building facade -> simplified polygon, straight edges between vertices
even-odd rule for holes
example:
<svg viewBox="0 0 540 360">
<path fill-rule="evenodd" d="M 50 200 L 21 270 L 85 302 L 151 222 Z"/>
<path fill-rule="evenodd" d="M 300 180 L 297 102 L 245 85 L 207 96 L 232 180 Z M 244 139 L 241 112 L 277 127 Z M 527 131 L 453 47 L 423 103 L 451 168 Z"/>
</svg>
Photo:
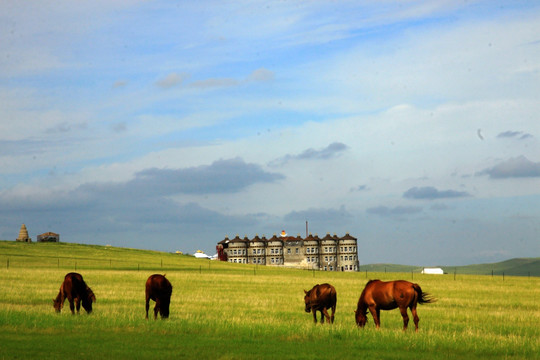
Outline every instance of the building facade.
<svg viewBox="0 0 540 360">
<path fill-rule="evenodd" d="M 289 236 L 283 231 L 280 236 L 275 235 L 268 239 L 264 236 L 260 237 L 256 235 L 252 240 L 247 237 L 241 238 L 237 236 L 231 239 L 227 237 L 216 245 L 219 260 L 238 263 L 277 266 L 281 266 L 328 271 L 358 271 L 359 267 L 357 239 L 348 233 L 342 237 L 327 235 L 322 238 L 311 234 L 305 238 Z"/>
<path fill-rule="evenodd" d="M 39 235 L 37 235 L 37 242 L 60 242 L 60 235 L 56 233 L 51 232 L 47 232 Z"/>
</svg>

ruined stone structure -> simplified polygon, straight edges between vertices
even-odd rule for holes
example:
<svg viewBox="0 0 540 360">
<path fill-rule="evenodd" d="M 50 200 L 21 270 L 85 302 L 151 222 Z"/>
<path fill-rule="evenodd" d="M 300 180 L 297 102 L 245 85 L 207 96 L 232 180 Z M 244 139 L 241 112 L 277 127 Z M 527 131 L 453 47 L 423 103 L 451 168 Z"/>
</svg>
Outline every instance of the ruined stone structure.
<svg viewBox="0 0 540 360">
<path fill-rule="evenodd" d="M 31 238 L 30 238 L 26 227 L 23 223 L 20 229 L 19 234 L 16 240 L 16 241 L 23 242 L 30 242 L 32 241 Z"/>
<path fill-rule="evenodd" d="M 219 260 L 237 263 L 281 266 L 328 271 L 358 271 L 359 267 L 357 244 L 357 239 L 347 233 L 344 237 L 327 235 L 322 238 L 310 234 L 307 238 L 289 236 L 283 231 L 280 237 L 275 235 L 269 239 L 264 236 L 260 237 L 257 235 L 250 240 L 247 236 L 241 239 L 238 235 L 232 239 L 226 238 L 218 243 L 216 248 Z"/>
</svg>

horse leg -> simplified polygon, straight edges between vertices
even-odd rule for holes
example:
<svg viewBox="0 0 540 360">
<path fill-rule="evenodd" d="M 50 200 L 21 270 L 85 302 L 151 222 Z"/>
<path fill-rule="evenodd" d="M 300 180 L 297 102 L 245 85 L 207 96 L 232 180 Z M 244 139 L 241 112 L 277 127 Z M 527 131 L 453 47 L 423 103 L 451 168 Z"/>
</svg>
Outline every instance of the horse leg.
<svg viewBox="0 0 540 360">
<path fill-rule="evenodd" d="M 156 303 L 154 309 L 154 317 L 155 321 L 157 319 L 157 315 L 159 311 L 160 307 L 160 302 L 158 298 L 156 298 Z"/>
<path fill-rule="evenodd" d="M 333 319 L 332 322 L 330 316 L 328 313 L 327 309 L 323 307 L 321 311 L 323 320 L 325 317 L 328 323 L 332 323 L 331 322 L 333 323 Z"/>
<path fill-rule="evenodd" d="M 404 325 L 403 330 L 404 331 L 406 330 L 408 326 L 409 318 L 407 311 L 407 307 L 400 307 L 401 317 L 402 315 Z"/>
<path fill-rule="evenodd" d="M 333 325 L 334 321 L 334 316 L 336 308 L 336 305 L 333 305 L 331 309 L 332 311 L 331 318 L 331 322 Z"/>
<path fill-rule="evenodd" d="M 415 331 L 418 332 L 418 328 L 419 318 L 417 314 L 417 310 L 416 307 L 412 307 L 411 310 L 413 316 L 413 320 L 415 325 Z"/>
<path fill-rule="evenodd" d="M 145 307 L 146 313 L 146 317 L 144 318 L 148 319 L 149 303 L 150 298 L 148 297 L 146 297 Z"/>
<path fill-rule="evenodd" d="M 380 328 L 380 317 L 379 319 L 380 314 L 380 310 L 374 306 L 369 306 L 370 313 L 371 313 L 375 324 L 377 329 Z"/>
<path fill-rule="evenodd" d="M 68 299 L 70 306 L 71 313 L 73 314 L 75 313 L 75 309 L 74 300 L 72 297 L 68 296 Z"/>
<path fill-rule="evenodd" d="M 77 313 L 78 315 L 80 312 L 81 302 L 81 298 L 77 297 L 75 300 L 76 307 Z"/>
</svg>

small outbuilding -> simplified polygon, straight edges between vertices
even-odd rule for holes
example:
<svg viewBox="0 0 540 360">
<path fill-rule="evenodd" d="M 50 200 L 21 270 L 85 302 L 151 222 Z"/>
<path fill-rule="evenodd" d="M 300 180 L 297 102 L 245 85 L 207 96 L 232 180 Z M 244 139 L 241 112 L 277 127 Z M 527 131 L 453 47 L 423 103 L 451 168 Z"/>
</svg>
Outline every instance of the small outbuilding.
<svg viewBox="0 0 540 360">
<path fill-rule="evenodd" d="M 37 236 L 37 242 L 60 242 L 60 238 L 59 234 L 51 232 L 47 232 Z"/>
<path fill-rule="evenodd" d="M 442 268 L 436 267 L 437 268 L 433 267 L 434 268 L 424 268 L 421 273 L 424 274 L 444 274 L 444 272 Z"/>
</svg>

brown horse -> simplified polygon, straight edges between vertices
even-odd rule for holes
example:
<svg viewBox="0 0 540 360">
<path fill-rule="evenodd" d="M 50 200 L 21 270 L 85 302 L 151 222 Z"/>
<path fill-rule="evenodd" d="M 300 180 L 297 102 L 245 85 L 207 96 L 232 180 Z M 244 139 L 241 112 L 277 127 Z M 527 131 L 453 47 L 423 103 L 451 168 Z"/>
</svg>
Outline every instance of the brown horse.
<svg viewBox="0 0 540 360">
<path fill-rule="evenodd" d="M 399 308 L 402 316 L 404 325 L 403 330 L 407 329 L 409 318 L 407 312 L 407 308 L 411 309 L 416 330 L 417 332 L 419 319 L 416 309 L 418 303 L 423 304 L 437 301 L 428 294 L 423 292 L 419 285 L 403 280 L 385 282 L 378 280 L 370 280 L 366 285 L 359 299 L 355 313 L 357 326 L 364 327 L 367 321 L 367 314 L 368 308 L 371 313 L 375 322 L 376 328 L 380 328 L 380 310 L 391 310 Z"/>
<path fill-rule="evenodd" d="M 155 274 L 149 277 L 146 282 L 146 291 L 145 289 L 146 297 L 146 319 L 148 319 L 149 303 L 150 299 L 154 300 L 156 304 L 154 308 L 154 319 L 158 319 L 157 318 L 158 311 L 162 319 L 168 318 L 169 314 L 170 300 L 172 292 L 172 286 L 170 282 L 165 278 L 165 275 Z"/>
<path fill-rule="evenodd" d="M 84 309 L 90 314 L 92 311 L 92 302 L 96 302 L 96 298 L 93 292 L 87 285 L 80 274 L 76 273 L 68 273 L 65 277 L 57 296 L 53 301 L 56 312 L 60 312 L 63 306 L 65 299 L 67 298 L 70 304 L 71 313 L 74 314 L 75 306 L 78 314 L 80 310 L 81 302 Z"/>
<path fill-rule="evenodd" d="M 305 299 L 305 311 L 313 313 L 314 322 L 317 323 L 317 318 L 316 311 L 321 311 L 321 323 L 324 323 L 325 316 L 328 322 L 334 323 L 334 314 L 336 309 L 337 295 L 335 288 L 331 285 L 326 283 L 321 285 L 317 284 L 311 290 L 307 291 L 304 290 L 305 294 L 304 301 Z M 330 307 L 332 311 L 332 315 L 330 317 L 327 311 Z"/>
</svg>

